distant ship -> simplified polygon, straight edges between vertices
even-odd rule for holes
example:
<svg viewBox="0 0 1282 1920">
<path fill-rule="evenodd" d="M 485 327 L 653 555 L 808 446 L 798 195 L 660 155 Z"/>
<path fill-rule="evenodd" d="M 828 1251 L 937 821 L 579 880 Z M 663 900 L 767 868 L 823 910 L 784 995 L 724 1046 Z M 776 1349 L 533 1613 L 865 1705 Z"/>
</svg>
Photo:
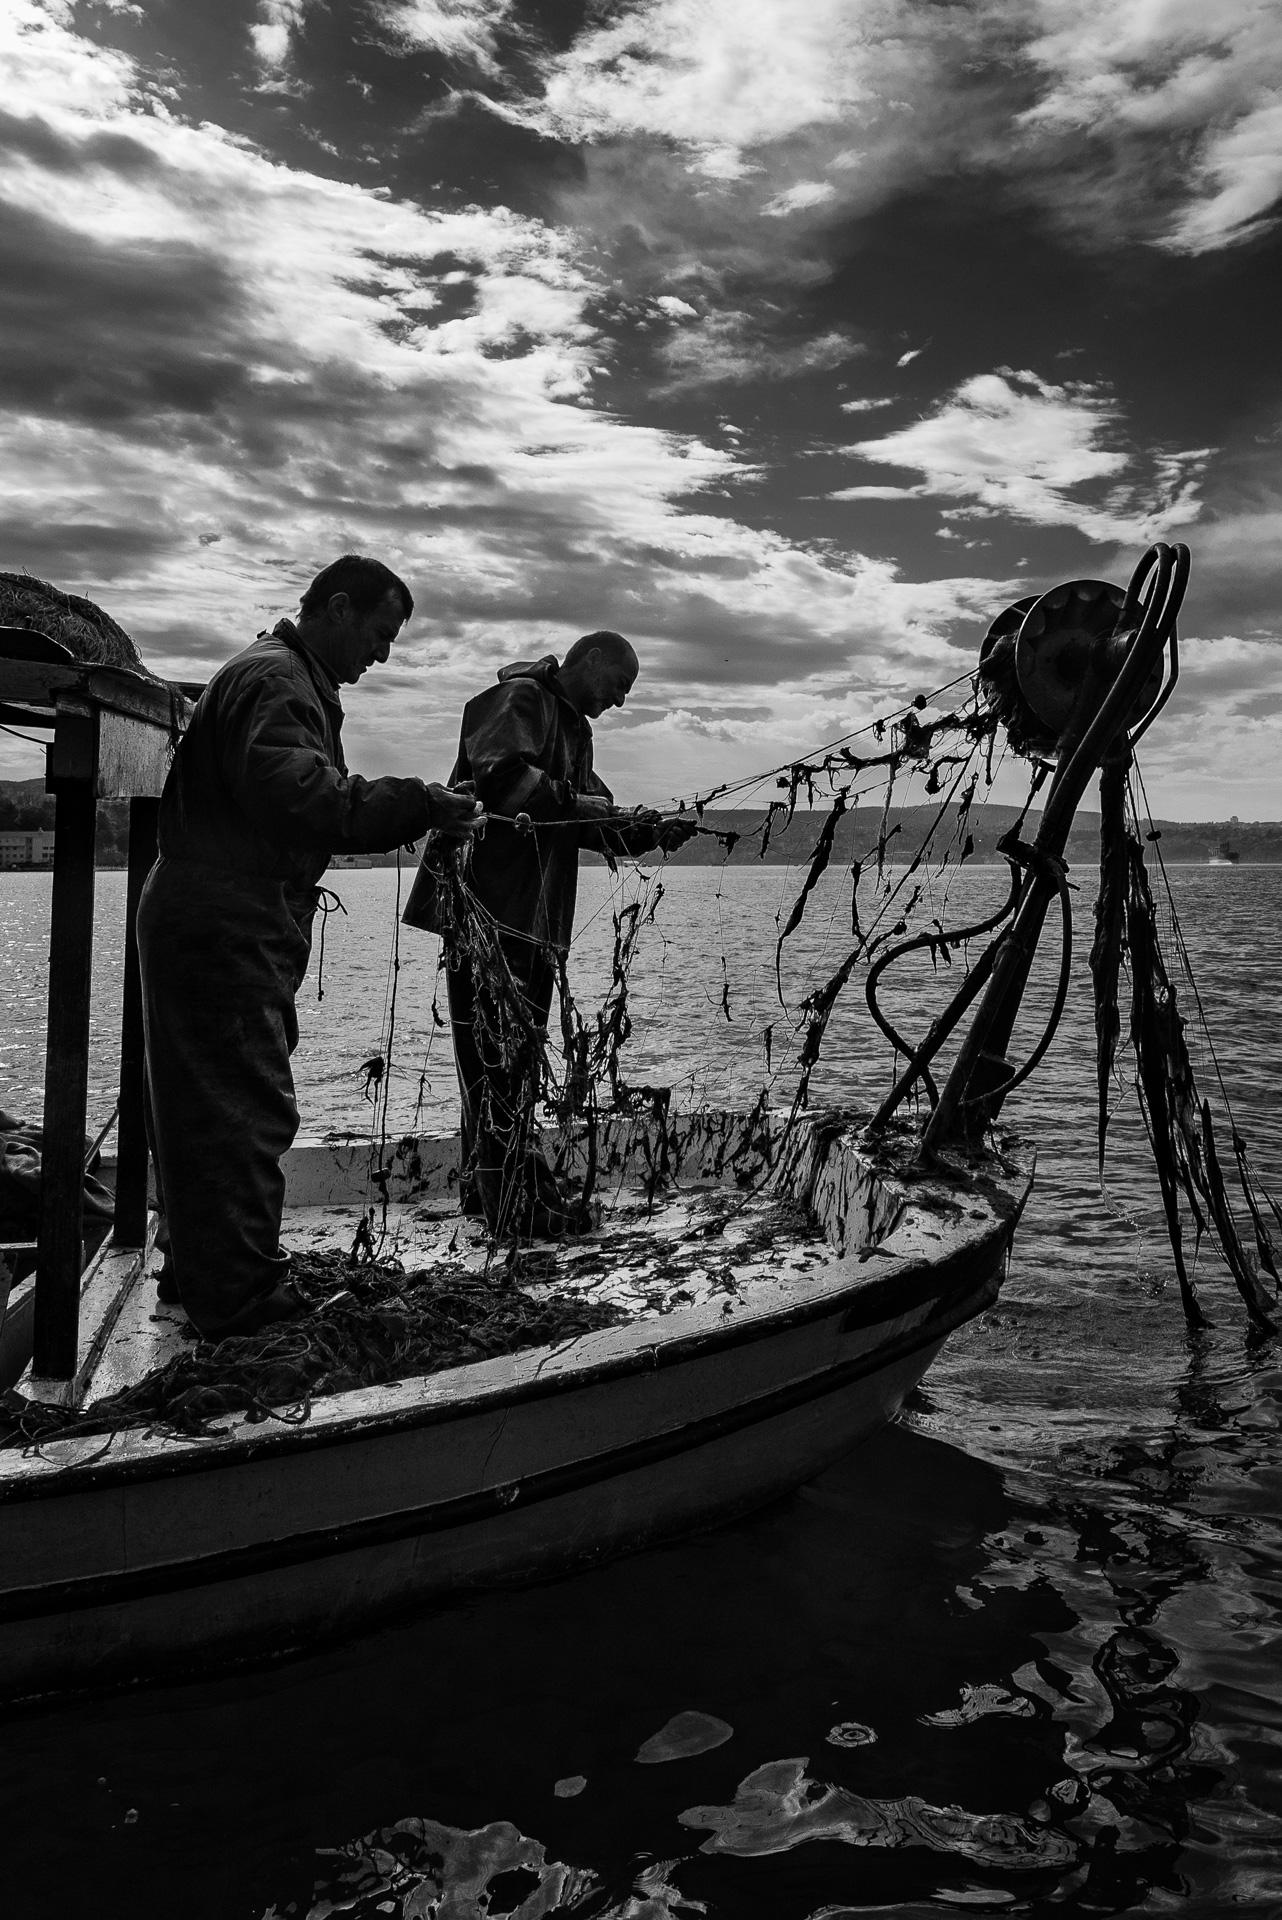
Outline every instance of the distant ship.
<svg viewBox="0 0 1282 1920">
<path fill-rule="evenodd" d="M 1211 852 L 1208 857 L 1208 864 L 1215 865 L 1237 865 L 1240 860 L 1240 851 L 1231 846 L 1229 840 L 1222 840 L 1216 849 Z"/>
</svg>

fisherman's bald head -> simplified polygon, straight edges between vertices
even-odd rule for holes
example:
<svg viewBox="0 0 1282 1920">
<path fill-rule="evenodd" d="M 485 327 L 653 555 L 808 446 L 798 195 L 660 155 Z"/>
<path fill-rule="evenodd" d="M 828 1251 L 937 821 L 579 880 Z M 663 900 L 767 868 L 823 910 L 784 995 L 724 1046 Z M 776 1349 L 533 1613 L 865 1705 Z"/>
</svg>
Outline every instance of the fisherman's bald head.
<svg viewBox="0 0 1282 1920">
<path fill-rule="evenodd" d="M 560 689 L 566 700 L 588 719 L 595 719 L 610 707 L 622 707 L 638 675 L 639 663 L 634 649 L 622 635 L 611 630 L 597 630 L 576 640 L 567 651 L 559 673 Z"/>
</svg>

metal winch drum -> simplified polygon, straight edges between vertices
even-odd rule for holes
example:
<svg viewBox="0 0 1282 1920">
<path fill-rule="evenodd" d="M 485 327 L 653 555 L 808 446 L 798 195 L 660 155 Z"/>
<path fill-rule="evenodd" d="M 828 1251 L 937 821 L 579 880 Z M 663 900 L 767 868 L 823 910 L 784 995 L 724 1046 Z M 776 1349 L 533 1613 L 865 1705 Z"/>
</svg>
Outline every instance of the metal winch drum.
<svg viewBox="0 0 1282 1920">
<path fill-rule="evenodd" d="M 1053 757 L 1066 736 L 1070 736 L 1088 682 L 1095 680 L 1101 667 L 1115 674 L 1122 664 L 1139 622 L 1139 611 L 1123 589 L 1109 582 L 1084 578 L 1059 585 L 1042 595 L 1023 598 L 1011 604 L 992 622 L 981 648 L 979 672 L 983 694 L 1002 716 L 1015 749 L 1023 754 Z M 1136 728 L 1160 698 L 1164 675 L 1159 661 L 1136 697 L 1128 724 Z"/>
</svg>

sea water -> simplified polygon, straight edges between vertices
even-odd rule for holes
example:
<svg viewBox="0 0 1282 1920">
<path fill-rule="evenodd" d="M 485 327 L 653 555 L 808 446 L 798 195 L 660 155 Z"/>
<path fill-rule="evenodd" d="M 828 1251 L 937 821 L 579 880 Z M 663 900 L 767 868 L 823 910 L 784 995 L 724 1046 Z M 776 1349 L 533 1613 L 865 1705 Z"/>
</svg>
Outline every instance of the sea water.
<svg viewBox="0 0 1282 1920">
<path fill-rule="evenodd" d="M 781 1504 L 693 1539 L 530 1590 L 487 1594 L 282 1667 L 12 1716 L 0 1728 L 1 1910 L 6 1917 L 93 1915 L 246 1920 L 269 1916 L 595 1915 L 601 1920 L 814 1920 L 968 1912 L 1282 1916 L 1279 1343 L 1249 1332 L 1228 1273 L 1205 1253 L 1195 1276 L 1212 1327 L 1187 1333 L 1132 1096 L 1116 1087 L 1104 1191 L 1096 1169 L 1087 875 L 1078 900 L 1074 995 L 1049 1057 L 1006 1110 L 1038 1146 L 1037 1180 L 999 1305 L 952 1338 L 897 1424 Z M 840 876 L 817 892 L 776 973 L 774 940 L 800 885 L 795 871 L 672 869 L 632 974 L 629 1078 L 673 1081 L 682 1100 L 734 1104 L 762 1084 L 768 1027 L 777 1098 L 786 1096 L 791 1009 L 838 964 L 850 941 L 850 904 Z M 395 872 L 360 869 L 328 877 L 341 899 L 300 1000 L 299 1095 L 306 1132 L 448 1126 L 455 1090 L 432 938 L 397 929 Z M 1224 1084 L 1260 1179 L 1282 1194 L 1282 1032 L 1275 1006 L 1282 955 L 1282 868 L 1174 868 L 1169 882 L 1215 1045 L 1213 1054 L 1189 1031 L 1205 1092 Z M 6 1026 L 0 1030 L 0 1105 L 30 1113 L 40 1103 L 48 876 L 0 878 Z M 609 988 L 619 901 L 649 910 L 654 885 L 585 869 L 571 979 L 586 1017 Z M 879 1099 L 892 1071 L 855 979 L 832 1022 L 814 1100 Z M 90 1124 L 113 1103 L 123 875 L 100 874 Z M 953 976 L 938 950 L 892 971 L 884 997 L 893 1025 L 919 1036 Z M 1001 898 L 1001 874 L 965 873 L 932 905 L 946 926 L 978 918 Z M 1048 961 L 1015 1050 L 1035 1044 L 1055 973 Z"/>
</svg>

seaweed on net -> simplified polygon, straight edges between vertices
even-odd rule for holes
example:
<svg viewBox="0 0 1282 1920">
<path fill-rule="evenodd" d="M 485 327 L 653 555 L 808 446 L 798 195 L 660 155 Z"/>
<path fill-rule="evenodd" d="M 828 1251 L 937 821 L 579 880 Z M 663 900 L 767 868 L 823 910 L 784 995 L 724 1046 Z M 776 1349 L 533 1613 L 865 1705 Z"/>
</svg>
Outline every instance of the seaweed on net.
<svg viewBox="0 0 1282 1920">
<path fill-rule="evenodd" d="M 897 717 L 872 725 L 879 750 L 867 754 L 842 741 L 771 773 L 787 798 L 771 801 L 759 826 L 744 835 L 703 824 L 706 805 L 731 789 L 718 787 L 690 801 L 700 831 L 718 838 L 727 859 L 739 839 L 756 840 L 755 854 L 762 859 L 776 829 L 790 825 L 801 800 L 826 812 L 803 881 L 776 942 L 776 987 L 796 1045 L 765 1048 L 765 1096 L 781 1074 L 794 1068 L 800 1077 L 789 1102 L 794 1116 L 805 1104 L 830 1017 L 856 966 L 904 930 L 922 892 L 913 881 L 942 825 L 955 812 L 957 838 L 972 803 L 996 722 L 970 683 L 969 697 L 954 709 L 927 716 L 927 696 L 920 695 Z M 600 1166 L 599 1133 L 605 1114 L 649 1117 L 660 1140 L 657 1158 L 666 1179 L 679 1172 L 679 1148 L 664 1141 L 674 1089 L 635 1082 L 623 1065 L 631 1033 L 630 976 L 645 933 L 653 925 L 663 886 L 652 883 L 649 901 L 615 906 L 610 979 L 599 1007 L 584 1014 L 571 992 L 563 954 L 544 952 L 555 976 L 559 1048 L 551 1047 L 508 960 L 501 931 L 481 906 L 470 885 L 465 849 L 445 858 L 436 902 L 450 962 L 472 973 L 485 1049 L 499 1064 L 515 1110 L 494 1240 L 521 1238 L 530 1217 L 532 1168 L 536 1201 L 546 1194 L 545 1168 L 551 1165 L 567 1223 L 586 1222 Z M 781 970 L 784 945 L 798 931 L 835 850 L 839 826 L 873 773 L 886 781 L 876 845 L 850 863 L 852 947 L 826 982 L 791 1009 L 785 1003 Z M 888 850 L 900 826 L 889 819 L 897 773 L 919 772 L 937 801 L 934 821 L 923 841 L 907 858 L 907 875 L 893 882 L 887 878 Z M 883 890 L 886 897 L 863 925 L 856 898 L 861 877 Z M 724 955 L 717 1006 L 724 1021 L 734 1022 L 734 984 Z M 479 1136 L 496 1117 L 493 1105 L 480 1115 Z M 532 857 L 538 858 L 538 839 L 531 833 Z"/>
<path fill-rule="evenodd" d="M 1279 1283 L 1275 1257 L 1263 1215 L 1266 1205 L 1282 1221 L 1275 1203 L 1257 1189 L 1240 1135 L 1229 1114 L 1238 1181 L 1251 1223 L 1252 1246 L 1247 1246 L 1235 1218 L 1219 1156 L 1210 1104 L 1200 1093 L 1186 1035 L 1186 1021 L 1161 948 L 1156 907 L 1146 869 L 1134 802 L 1128 786 L 1128 755 L 1105 767 L 1101 788 L 1101 883 L 1090 963 L 1094 977 L 1097 1054 L 1099 1165 L 1103 1173 L 1108 1117 L 1108 1095 L 1121 1033 L 1120 982 L 1124 962 L 1131 973 L 1129 1036 L 1135 1062 L 1135 1085 L 1155 1164 L 1171 1250 L 1186 1317 L 1191 1327 L 1205 1325 L 1185 1251 L 1184 1209 L 1192 1221 L 1195 1258 L 1205 1235 L 1212 1231 L 1254 1326 L 1271 1331 L 1274 1325 L 1261 1271 Z M 1172 904 L 1176 946 L 1201 1024 L 1205 1022 Z M 1154 856 L 1165 877 L 1153 834 Z"/>
<path fill-rule="evenodd" d="M 993 783 L 996 745 L 1009 720 L 978 678 L 955 708 L 928 715 L 925 696 L 871 729 L 879 749 L 869 754 L 842 740 L 742 784 L 773 778 L 783 797 L 771 800 L 758 827 L 735 837 L 703 824 L 707 802 L 734 792 L 728 783 L 682 804 L 727 850 L 738 836 L 763 859 L 774 835 L 790 826 L 802 801 L 825 815 L 788 911 L 776 917 L 775 987 L 783 1013 L 761 1030 L 763 1077 L 753 1114 L 757 1125 L 784 1077 L 789 1075 L 783 1130 L 761 1156 L 759 1178 L 766 1178 L 792 1123 L 806 1107 L 834 1014 L 857 968 L 867 970 L 873 1018 L 909 1065 L 877 1115 L 882 1120 L 919 1081 L 933 1108 L 940 1098 L 926 1063 L 956 1025 L 950 1009 L 916 1048 L 876 1013 L 875 984 L 888 963 L 916 949 L 949 966 L 960 952 L 964 976 L 953 1005 L 959 1020 L 984 984 L 1029 879 L 1017 834 L 1052 767 L 1040 746 L 1024 748 L 1032 770 L 1019 822 L 997 845 L 1011 863 L 1011 899 L 979 926 L 950 930 L 936 913 L 925 933 L 909 931 L 933 876 L 966 863 L 976 851 L 974 810 Z M 1182 1207 L 1191 1214 L 1197 1250 L 1208 1231 L 1217 1240 L 1254 1323 L 1269 1324 L 1262 1274 L 1277 1279 L 1266 1214 L 1282 1221 L 1275 1203 L 1256 1187 L 1237 1128 L 1232 1131 L 1232 1161 L 1250 1219 L 1249 1248 L 1236 1223 L 1207 1105 L 1197 1091 L 1172 982 L 1163 959 L 1141 841 L 1121 820 L 1128 766 L 1112 761 L 1103 768 L 1101 878 L 1092 961 L 1096 999 L 1099 1158 L 1102 1178 L 1111 1085 L 1123 1026 L 1118 1004 L 1123 961 L 1131 971 L 1130 1041 L 1136 1057 L 1136 1087 L 1152 1144 L 1177 1274 L 1190 1321 L 1200 1317 L 1183 1250 Z M 503 957 L 497 934 L 474 899 L 461 861 L 450 885 L 451 945 L 488 983 L 500 1055 L 517 1069 L 530 1144 L 537 1145 L 539 1115 L 559 1132 L 554 1170 L 570 1193 L 566 1209 L 585 1215 L 601 1167 L 600 1126 L 609 1113 L 648 1118 L 649 1191 L 680 1172 L 680 1146 L 670 1122 L 675 1089 L 632 1081 L 623 1055 L 632 1033 L 629 977 L 663 889 L 653 891 L 648 905 L 615 906 L 611 979 L 599 1007 L 586 1019 L 572 998 L 563 957 L 555 955 L 561 1049 L 554 1057 Z M 785 1002 L 782 954 L 810 911 L 839 846 L 839 831 L 874 774 L 885 786 L 874 841 L 850 860 L 850 942 L 793 1006 Z M 902 823 L 890 817 L 897 781 L 918 777 L 933 805 L 923 833 L 890 872 L 888 854 Z M 731 1019 L 731 977 L 723 954 L 718 1008 Z M 976 957 L 966 949 L 969 939 L 992 933 L 992 943 Z"/>
<path fill-rule="evenodd" d="M 536 1298 L 505 1279 L 467 1272 L 448 1262 L 408 1272 L 395 1262 L 354 1262 L 345 1254 L 301 1253 L 292 1256 L 290 1280 L 309 1305 L 306 1314 L 253 1335 L 199 1342 L 141 1380 L 81 1413 L 12 1396 L 0 1406 L 0 1445 L 27 1445 L 63 1435 L 80 1437 L 138 1427 L 196 1439 L 230 1416 L 298 1422 L 308 1417 L 314 1396 L 389 1383 L 577 1337 L 626 1319 L 626 1311 L 609 1302 L 557 1297 Z"/>
</svg>

